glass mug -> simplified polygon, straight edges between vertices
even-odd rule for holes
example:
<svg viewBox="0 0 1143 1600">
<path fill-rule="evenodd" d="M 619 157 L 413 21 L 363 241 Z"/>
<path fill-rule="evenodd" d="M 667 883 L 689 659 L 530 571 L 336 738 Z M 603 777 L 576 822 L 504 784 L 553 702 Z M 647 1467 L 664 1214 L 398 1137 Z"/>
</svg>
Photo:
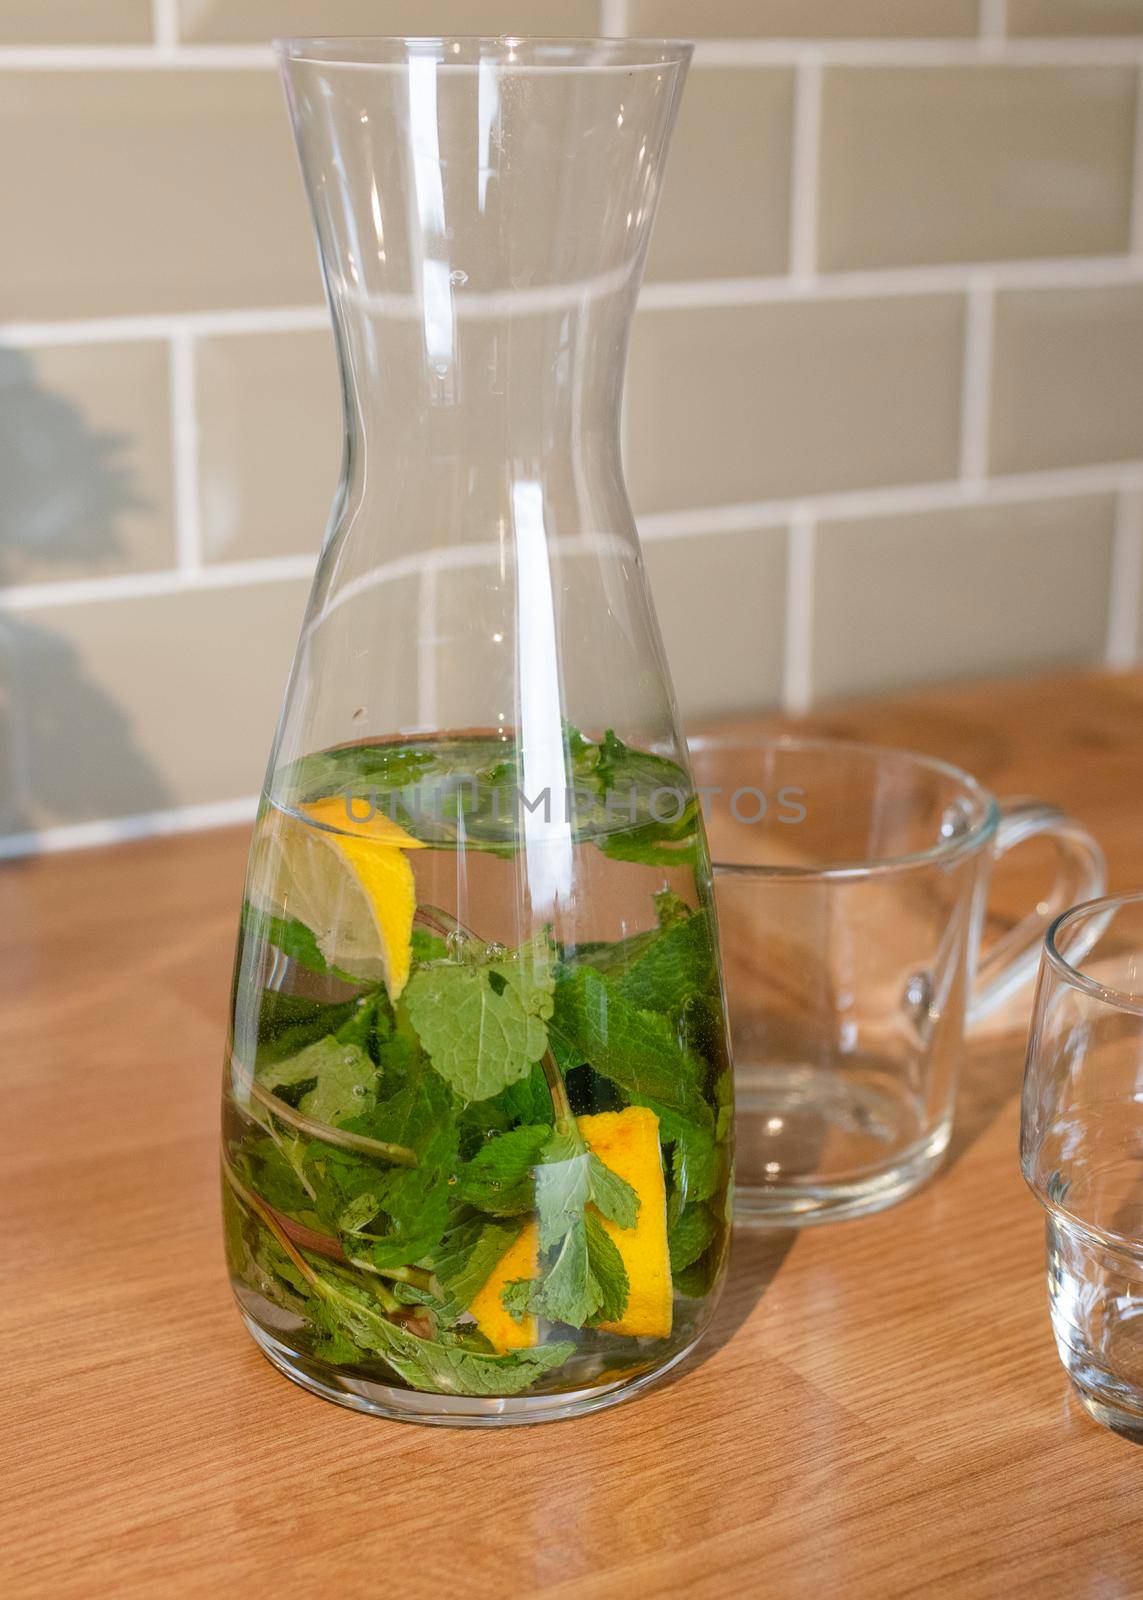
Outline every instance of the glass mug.
<svg viewBox="0 0 1143 1600">
<path fill-rule="evenodd" d="M 938 760 L 896 750 L 804 737 L 730 736 L 692 740 L 695 777 L 707 814 L 729 1011 L 736 1094 L 736 1220 L 789 1226 L 871 1213 L 903 1198 L 933 1174 L 949 1143 L 965 1026 L 992 1011 L 1034 976 L 1044 929 L 1065 906 L 1103 891 L 1105 866 L 1099 846 L 1081 826 L 1050 804 L 1026 800 L 999 803 L 970 775 Z M 1058 873 L 1051 895 L 982 954 L 980 943 L 991 869 L 1000 855 L 1039 835 L 1052 839 L 1058 851 Z"/>
<path fill-rule="evenodd" d="M 1049 1309 L 1060 1358 L 1088 1412 L 1113 1429 L 1143 1442 L 1143 894 L 1131 894 L 1076 907 L 1058 919 L 1046 936 L 1028 1049 L 1021 1130 L 1021 1158 L 1024 1177 L 1045 1208 Z"/>
</svg>

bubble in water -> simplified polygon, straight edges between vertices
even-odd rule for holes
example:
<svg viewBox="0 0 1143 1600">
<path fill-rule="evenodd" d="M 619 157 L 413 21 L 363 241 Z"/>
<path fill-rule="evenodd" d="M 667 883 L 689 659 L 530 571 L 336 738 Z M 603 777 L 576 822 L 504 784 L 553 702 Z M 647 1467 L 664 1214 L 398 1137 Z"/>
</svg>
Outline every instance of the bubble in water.
<svg viewBox="0 0 1143 1600">
<path fill-rule="evenodd" d="M 468 281 L 468 275 L 464 270 L 457 268 L 450 273 L 450 283 L 457 287 L 464 286 Z"/>
<path fill-rule="evenodd" d="M 506 946 L 498 941 L 489 941 L 486 947 L 488 957 L 493 960 L 498 960 L 507 954 L 507 950 Z"/>
</svg>

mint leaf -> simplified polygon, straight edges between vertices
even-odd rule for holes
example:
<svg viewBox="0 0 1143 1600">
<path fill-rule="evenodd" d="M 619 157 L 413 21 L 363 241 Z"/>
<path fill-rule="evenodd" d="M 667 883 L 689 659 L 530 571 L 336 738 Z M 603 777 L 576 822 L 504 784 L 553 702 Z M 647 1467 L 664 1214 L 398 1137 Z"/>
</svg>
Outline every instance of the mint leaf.
<svg viewBox="0 0 1143 1600">
<path fill-rule="evenodd" d="M 565 1232 L 554 1258 L 541 1280 L 533 1298 L 533 1308 L 548 1320 L 563 1323 L 573 1327 L 582 1327 L 597 1310 L 602 1300 L 600 1288 L 591 1271 L 588 1254 L 586 1226 L 581 1218 Z"/>
<path fill-rule="evenodd" d="M 353 1348 L 355 1362 L 372 1353 L 413 1388 L 424 1391 L 480 1396 L 517 1394 L 549 1370 L 565 1362 L 576 1346 L 568 1341 L 497 1355 L 470 1344 L 425 1339 L 391 1321 L 358 1285 L 332 1269 L 314 1269 L 314 1290 L 308 1308 L 310 1320 L 335 1347 L 342 1362 L 348 1361 L 347 1349 Z"/>
<path fill-rule="evenodd" d="M 586 1062 L 624 1091 L 630 1101 L 656 1109 L 669 1108 L 696 1122 L 710 1121 L 711 1114 L 700 1092 L 704 1063 L 682 1047 L 666 1017 L 631 1004 L 615 982 L 586 967 L 557 982 L 551 1029 L 553 1040 L 559 1039 L 564 1063 Z"/>
<path fill-rule="evenodd" d="M 572 1226 L 580 1220 L 590 1194 L 589 1155 L 581 1140 L 571 1133 L 553 1135 L 543 1152 L 543 1163 L 536 1169 L 535 1182 L 536 1206 L 539 1224 L 539 1243 L 542 1251 L 546 1251 L 563 1238 Z"/>
<path fill-rule="evenodd" d="M 312 1201 L 301 1180 L 298 1167 L 290 1157 L 296 1155 L 300 1164 L 302 1140 L 275 1138 L 268 1134 L 247 1143 L 243 1155 L 237 1159 L 243 1169 L 242 1175 L 272 1208 L 287 1215 L 297 1215 L 306 1211 L 312 1206 Z"/>
<path fill-rule="evenodd" d="M 339 1043 L 356 1045 L 368 1052 L 374 1061 L 378 1060 L 382 1041 L 389 1039 L 393 1029 L 393 1016 L 389 1000 L 383 988 L 379 988 L 353 1002 L 353 1012 L 336 1030 L 335 1036 Z"/>
<path fill-rule="evenodd" d="M 718 1232 L 718 1221 L 706 1205 L 692 1204 L 687 1206 L 671 1228 L 668 1239 L 672 1274 L 679 1274 L 698 1260 L 706 1251 Z"/>
<path fill-rule="evenodd" d="M 678 1210 L 689 1201 L 707 1200 L 714 1192 L 718 1184 L 719 1157 L 710 1123 L 709 1112 L 705 1123 L 697 1124 L 665 1110 L 660 1117 L 660 1138 L 662 1143 L 671 1148 L 671 1168 L 673 1185 L 672 1204 Z"/>
<path fill-rule="evenodd" d="M 509 1315 L 519 1324 L 528 1315 L 533 1314 L 533 1306 L 538 1287 L 538 1280 L 530 1279 L 518 1279 L 505 1284 L 501 1291 L 501 1301 Z"/>
<path fill-rule="evenodd" d="M 538 1125 L 542 1123 L 551 1124 L 554 1115 L 550 1092 L 542 1066 L 537 1062 L 527 1077 L 507 1086 L 494 1101 L 481 1103 L 481 1113 L 493 1105 L 502 1110 L 509 1126 L 516 1124 Z"/>
<path fill-rule="evenodd" d="M 690 799 L 678 820 L 671 822 L 649 821 L 633 827 L 606 833 L 595 840 L 602 852 L 611 859 L 661 867 L 696 866 L 699 861 L 698 825 L 699 809 L 697 800 Z"/>
<path fill-rule="evenodd" d="M 693 909 L 680 895 L 668 888 L 664 888 L 654 892 L 652 896 L 658 922 L 661 929 L 666 930 L 686 922 L 693 915 Z"/>
<path fill-rule="evenodd" d="M 605 1165 L 593 1151 L 588 1153 L 588 1194 L 600 1214 L 623 1229 L 634 1227 L 641 1201 L 633 1186 Z"/>
<path fill-rule="evenodd" d="M 357 986 L 362 980 L 327 962 L 318 945 L 316 937 L 308 926 L 297 919 L 277 917 L 244 900 L 240 916 L 240 928 L 243 938 L 262 939 L 272 944 L 287 957 L 306 969 L 317 974 L 336 977 L 339 981 Z"/>
<path fill-rule="evenodd" d="M 555 1250 L 530 1298 L 533 1310 L 547 1318 L 578 1328 L 603 1314 L 608 1321 L 621 1315 L 627 1292 L 626 1275 L 615 1272 L 616 1249 L 600 1225 L 598 1216 L 587 1208 L 592 1205 L 620 1227 L 633 1227 L 640 1202 L 634 1189 L 585 1148 L 575 1133 L 554 1134 L 543 1151 L 543 1162 L 536 1168 L 535 1187 L 541 1252 L 546 1255 Z M 619 1312 L 604 1312 L 602 1308 L 616 1304 L 622 1298 Z"/>
<path fill-rule="evenodd" d="M 541 1150 L 552 1136 L 552 1128 L 546 1125 L 521 1126 L 490 1139 L 459 1171 L 457 1189 L 458 1197 L 493 1215 L 508 1216 L 530 1211 L 534 1202 L 533 1171 Z"/>
<path fill-rule="evenodd" d="M 286 994 L 277 990 L 264 989 L 261 993 L 258 1020 L 257 1066 L 261 1067 L 297 1054 L 305 1045 L 334 1032 L 354 1016 L 358 1002 L 354 1000 L 334 1004 Z"/>
<path fill-rule="evenodd" d="M 641 1009 L 668 1014 L 674 1013 L 684 1001 L 703 994 L 718 993 L 713 940 L 708 917 L 703 913 L 696 913 L 658 935 L 630 968 L 615 980 L 618 991 L 630 1004 Z"/>
<path fill-rule="evenodd" d="M 504 959 L 481 964 L 451 963 L 418 969 L 405 990 L 404 1001 L 410 1020 L 437 1071 L 465 1101 L 481 1101 L 495 1095 L 508 1085 L 526 1077 L 547 1049 L 546 1021 L 552 1014 L 554 978 L 550 949 L 544 936 L 538 936 L 532 943 Z"/>
<path fill-rule="evenodd" d="M 586 1217 L 585 1228 L 589 1262 L 598 1292 L 598 1303 L 593 1316 L 593 1320 L 610 1322 L 620 1320 L 626 1307 L 629 1293 L 629 1279 L 620 1252 L 595 1213 L 589 1212 Z"/>
<path fill-rule="evenodd" d="M 355 1233 L 366 1228 L 375 1217 L 380 1209 L 380 1202 L 377 1195 L 370 1189 L 359 1194 L 347 1204 L 337 1218 L 337 1227 L 340 1234 Z"/>
<path fill-rule="evenodd" d="M 304 1170 L 315 1191 L 317 1209 L 325 1224 L 340 1232 L 347 1255 L 381 1269 L 414 1264 L 438 1245 L 448 1224 L 458 1136 L 452 1096 L 447 1086 L 423 1062 L 409 1077 L 401 1089 L 366 1112 L 341 1124 L 347 1131 L 413 1150 L 418 1164 L 412 1168 L 378 1162 L 368 1156 L 313 1140 L 307 1147 Z"/>
<path fill-rule="evenodd" d="M 587 1150 L 577 1132 L 552 1134 L 542 1153 L 542 1164 L 536 1168 L 535 1185 L 541 1251 L 561 1239 L 573 1224 L 581 1220 L 588 1202 L 594 1203 L 602 1214 L 622 1228 L 634 1227 L 640 1203 L 637 1193 L 629 1183 L 611 1170 L 592 1152 Z"/>
<path fill-rule="evenodd" d="M 687 1201 L 708 1199 L 717 1186 L 720 1158 L 714 1141 L 714 1117 L 699 1088 L 706 1067 L 700 1058 L 679 1044 L 675 1031 L 663 1015 L 631 1005 L 622 990 L 623 982 L 583 967 L 557 983 L 556 1008 L 551 1026 L 554 1049 L 565 1070 L 583 1061 L 622 1090 L 630 1103 L 647 1106 L 659 1116 L 661 1144 L 670 1146 L 674 1186 L 671 1203 L 676 1215 Z M 701 919 L 693 918 L 677 930 L 681 933 Z"/>
<path fill-rule="evenodd" d="M 411 954 L 414 962 L 420 964 L 448 959 L 449 954 L 448 947 L 444 938 L 422 927 L 414 926 L 411 937 Z"/>
<path fill-rule="evenodd" d="M 445 1313 L 453 1317 L 466 1309 L 515 1240 L 519 1231 L 519 1225 L 490 1222 L 478 1216 L 469 1218 L 449 1230 L 426 1261 L 445 1294 Z"/>
<path fill-rule="evenodd" d="M 576 1346 L 570 1341 L 542 1345 L 501 1355 L 489 1354 L 412 1338 L 410 1346 L 398 1356 L 391 1353 L 387 1357 L 388 1362 L 412 1387 L 437 1393 L 500 1397 L 520 1393 L 549 1371 L 561 1365 L 575 1352 Z"/>
<path fill-rule="evenodd" d="M 257 1077 L 268 1089 L 276 1090 L 313 1082 L 297 1101 L 297 1107 L 305 1116 L 329 1125 L 339 1125 L 345 1120 L 371 1108 L 375 1102 L 374 1089 L 376 1070 L 371 1058 L 356 1044 L 343 1044 L 333 1037 L 327 1036 L 307 1046 L 294 1056 L 259 1068 Z"/>
<path fill-rule="evenodd" d="M 629 1279 L 617 1246 L 606 1232 L 597 1213 L 588 1210 L 566 1233 L 553 1260 L 539 1281 L 518 1280 L 501 1292 L 507 1308 L 516 1319 L 529 1310 L 552 1321 L 579 1328 L 590 1322 L 619 1320 L 625 1309 L 629 1293 Z"/>
</svg>

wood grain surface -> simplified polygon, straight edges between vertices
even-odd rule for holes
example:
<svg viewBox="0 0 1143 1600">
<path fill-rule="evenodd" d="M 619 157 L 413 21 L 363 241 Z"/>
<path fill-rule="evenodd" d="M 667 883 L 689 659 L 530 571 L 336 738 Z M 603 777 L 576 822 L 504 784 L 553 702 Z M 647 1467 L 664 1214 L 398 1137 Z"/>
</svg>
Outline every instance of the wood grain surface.
<svg viewBox="0 0 1143 1600">
<path fill-rule="evenodd" d="M 0 1090 L 4 1112 L 0 1593 L 14 1597 L 393 1597 L 835 1596 L 1116 1597 L 1143 1594 L 1143 1451 L 1099 1428 L 1070 1396 L 1048 1331 L 1040 1212 L 1020 1180 L 1016 1155 L 1022 1017 L 974 1042 L 966 1061 L 952 1156 L 936 1182 L 891 1212 L 794 1236 L 739 1232 L 717 1323 L 687 1370 L 624 1407 L 543 1428 L 457 1432 L 370 1420 L 308 1396 L 271 1370 L 239 1324 L 222 1270 L 216 1139 L 222 1037 L 246 838 L 239 829 L 0 865 Z M 1035 793 L 1064 803 L 1104 840 L 1114 888 L 1143 887 L 1143 677 L 1072 677 L 929 693 L 815 716 L 814 728 L 926 750 L 966 765 L 1000 794 Z M 997 881 L 995 921 L 1010 920 L 1026 901 L 1039 870 L 1030 853 Z"/>
</svg>

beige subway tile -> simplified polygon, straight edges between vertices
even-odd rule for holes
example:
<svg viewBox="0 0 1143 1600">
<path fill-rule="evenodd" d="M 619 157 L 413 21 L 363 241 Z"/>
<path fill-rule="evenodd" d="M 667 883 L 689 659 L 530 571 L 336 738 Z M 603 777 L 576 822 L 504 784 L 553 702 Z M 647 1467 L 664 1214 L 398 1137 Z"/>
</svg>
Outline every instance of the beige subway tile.
<svg viewBox="0 0 1143 1600">
<path fill-rule="evenodd" d="M 1008 33 L 1016 37 L 1039 36 L 1111 36 L 1134 35 L 1143 32 L 1143 7 L 1138 0 L 1007 0 Z"/>
<path fill-rule="evenodd" d="M 0 825 L 7 831 L 132 814 L 253 794 L 260 787 L 309 585 L 290 582 L 0 613 L 0 725 L 9 754 L 7 792 L 0 794 Z"/>
<path fill-rule="evenodd" d="M 676 279 L 778 274 L 787 271 L 793 93 L 793 72 L 786 69 L 696 69 L 690 74 L 670 152 L 660 210 L 656 221 L 648 268 L 649 278 Z"/>
<path fill-rule="evenodd" d="M 64 345 L 40 348 L 0 348 L 0 411 L 4 417 L 0 455 L 0 584 L 20 584 L 169 568 L 174 560 L 168 356 L 164 343 Z"/>
<path fill-rule="evenodd" d="M 0 0 L 0 43 L 7 45 L 30 45 L 109 44 L 150 42 L 152 35 L 152 0 L 39 0 Z"/>
<path fill-rule="evenodd" d="M 530 0 L 525 15 L 515 0 L 436 0 L 428 10 L 421 0 L 179 0 L 181 37 L 190 42 L 231 42 L 261 40 L 272 36 L 360 34 L 374 35 L 481 34 L 524 32 L 538 36 L 592 35 L 598 32 L 597 0 Z"/>
<path fill-rule="evenodd" d="M 1135 92 L 1134 67 L 982 66 L 835 68 L 824 74 L 819 233 L 821 266 L 830 270 L 1016 258 L 1098 255 L 1126 250 L 1129 232 Z"/>
<path fill-rule="evenodd" d="M 786 529 L 780 527 L 740 532 L 712 534 L 644 543 L 644 556 L 674 684 L 684 719 L 733 713 L 775 704 L 781 697 L 785 619 Z"/>
<path fill-rule="evenodd" d="M 1143 284 L 1092 288 L 1015 291 L 998 294 L 995 315 L 990 465 L 995 472 L 1014 472 L 1143 457 Z"/>
<path fill-rule="evenodd" d="M 204 556 L 211 562 L 318 552 L 339 477 L 343 431 L 341 399 L 332 340 L 327 332 L 317 331 L 208 338 L 198 345 L 197 386 L 199 421 L 200 502 Z"/>
<path fill-rule="evenodd" d="M 628 375 L 625 457 L 633 500 L 640 512 L 759 500 L 888 484 L 946 479 L 956 471 L 964 308 L 957 296 L 912 296 L 895 299 L 830 300 L 709 309 L 645 311 L 636 318 Z"/>
<path fill-rule="evenodd" d="M 1101 660 L 1107 625 L 1114 502 L 1109 495 L 822 524 L 817 533 L 813 635 L 813 688 L 818 698 L 897 689 L 916 682 L 963 679 Z"/>
<path fill-rule="evenodd" d="M 0 300 L 7 318 L 49 318 L 316 302 L 321 293 L 314 250 L 283 97 L 272 70 L 217 71 L 0 72 L 0 184 L 5 195 L 5 236 L 20 245 L 0 252 Z"/>
<path fill-rule="evenodd" d="M 837 37 L 961 37 L 976 34 L 978 23 L 978 0 L 629 0 L 628 31 L 634 34 L 678 36 L 691 38 L 782 37 L 820 38 Z"/>
</svg>

